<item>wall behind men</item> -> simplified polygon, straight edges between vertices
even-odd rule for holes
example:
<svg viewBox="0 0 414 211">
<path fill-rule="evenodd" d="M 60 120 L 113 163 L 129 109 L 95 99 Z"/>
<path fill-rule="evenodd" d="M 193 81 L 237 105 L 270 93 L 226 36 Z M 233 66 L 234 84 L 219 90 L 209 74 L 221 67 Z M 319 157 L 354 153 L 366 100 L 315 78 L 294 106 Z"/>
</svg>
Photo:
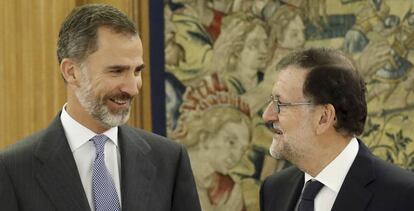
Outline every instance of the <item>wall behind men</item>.
<svg viewBox="0 0 414 211">
<path fill-rule="evenodd" d="M 144 60 L 147 67 L 143 74 L 143 87 L 134 104 L 130 121 L 131 125 L 149 130 L 152 130 L 151 119 L 151 106 L 149 72 L 150 67 L 149 62 L 148 1 L 135 0 L 38 0 L 34 1 L 24 0 L 1 0 L 0 5 L 0 134 L 0 149 L 1 149 L 34 132 L 46 127 L 62 108 L 66 98 L 66 89 L 60 73 L 56 55 L 56 45 L 59 29 L 63 20 L 75 6 L 91 3 L 105 3 L 113 5 L 126 13 L 137 23 L 144 46 Z"/>
</svg>

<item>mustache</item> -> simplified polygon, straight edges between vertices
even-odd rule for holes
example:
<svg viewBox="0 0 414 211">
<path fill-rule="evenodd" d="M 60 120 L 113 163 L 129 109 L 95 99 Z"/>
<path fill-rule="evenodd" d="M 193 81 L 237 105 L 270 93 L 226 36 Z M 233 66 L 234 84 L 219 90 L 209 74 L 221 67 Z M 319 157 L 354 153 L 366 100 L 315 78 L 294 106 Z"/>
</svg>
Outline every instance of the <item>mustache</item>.
<svg viewBox="0 0 414 211">
<path fill-rule="evenodd" d="M 122 101 L 127 100 L 132 101 L 133 99 L 135 97 L 127 93 L 123 92 L 120 93 L 112 94 L 105 96 L 105 99 L 109 99 L 124 100 Z"/>
<path fill-rule="evenodd" d="M 276 131 L 276 129 L 274 127 L 273 122 L 265 122 L 265 126 L 271 131 L 275 133 Z"/>
<path fill-rule="evenodd" d="M 275 126 L 273 122 L 265 122 L 265 125 L 271 132 L 276 133 L 281 133 L 281 131 L 282 131 L 279 127 Z"/>
<path fill-rule="evenodd" d="M 272 129 L 273 127 L 273 123 L 271 122 L 265 122 L 265 126 L 269 129 Z"/>
</svg>

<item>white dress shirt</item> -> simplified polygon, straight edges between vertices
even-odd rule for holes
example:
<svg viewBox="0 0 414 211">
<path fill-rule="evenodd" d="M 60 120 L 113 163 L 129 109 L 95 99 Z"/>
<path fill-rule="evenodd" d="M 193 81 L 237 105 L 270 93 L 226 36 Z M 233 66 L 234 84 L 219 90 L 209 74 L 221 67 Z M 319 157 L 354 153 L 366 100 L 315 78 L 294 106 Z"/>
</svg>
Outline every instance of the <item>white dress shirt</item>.
<svg viewBox="0 0 414 211">
<path fill-rule="evenodd" d="M 314 178 L 310 174 L 305 173 L 305 183 L 310 180 L 313 179 L 317 180 L 325 185 L 316 196 L 314 201 L 315 211 L 330 211 L 332 208 L 340 189 L 349 170 L 357 155 L 359 149 L 359 145 L 357 139 L 353 138 L 340 154 L 332 161 Z"/>
<path fill-rule="evenodd" d="M 82 125 L 71 117 L 65 110 L 66 104 L 62 110 L 61 116 L 60 117 L 65 133 L 67 139 L 75 160 L 81 180 L 82 184 L 90 206 L 91 210 L 95 211 L 92 194 L 92 166 L 96 156 L 95 151 L 95 147 L 92 141 L 88 141 L 91 139 L 97 134 Z M 107 168 L 113 179 L 120 202 L 121 202 L 120 181 L 120 156 L 118 142 L 118 127 L 113 127 L 103 133 L 110 139 L 105 144 L 105 163 Z"/>
</svg>

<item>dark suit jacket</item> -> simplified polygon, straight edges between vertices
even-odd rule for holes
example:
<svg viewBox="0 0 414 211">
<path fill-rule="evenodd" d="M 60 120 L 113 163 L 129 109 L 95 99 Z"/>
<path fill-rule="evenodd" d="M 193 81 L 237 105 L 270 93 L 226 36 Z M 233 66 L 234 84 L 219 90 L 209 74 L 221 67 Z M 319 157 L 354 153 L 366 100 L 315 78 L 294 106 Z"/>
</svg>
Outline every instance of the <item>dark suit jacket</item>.
<svg viewBox="0 0 414 211">
<path fill-rule="evenodd" d="M 374 211 L 403 211 L 414 210 L 414 174 L 386 162 L 372 155 L 369 150 L 363 143 L 359 141 L 359 150 L 355 160 L 350 169 L 338 194 L 333 206 L 332 211 L 361 211 L 365 210 Z M 262 211 L 293 211 L 295 207 L 302 190 L 304 181 L 304 173 L 295 167 L 290 167 L 267 178 L 262 185 L 260 193 L 260 204 Z"/>
<path fill-rule="evenodd" d="M 79 211 L 90 210 L 77 169 L 75 161 L 67 141 L 60 119 L 59 114 L 48 128 L 21 141 L 0 153 L 0 210 L 14 211 L 18 210 L 39 211 L 57 210 L 62 211 Z M 196 211 L 201 210 L 195 184 L 186 150 L 180 145 L 160 136 L 126 126 L 120 126 L 118 134 L 120 147 L 121 161 L 121 178 L 122 210 L 127 211 Z"/>
</svg>

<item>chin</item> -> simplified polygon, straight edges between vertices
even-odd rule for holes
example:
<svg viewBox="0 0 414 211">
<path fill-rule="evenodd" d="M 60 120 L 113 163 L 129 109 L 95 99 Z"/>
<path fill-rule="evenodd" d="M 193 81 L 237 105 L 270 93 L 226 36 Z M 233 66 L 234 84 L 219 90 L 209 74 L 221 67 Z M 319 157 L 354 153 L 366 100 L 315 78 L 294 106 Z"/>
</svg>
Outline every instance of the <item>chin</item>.
<svg viewBox="0 0 414 211">
<path fill-rule="evenodd" d="M 281 147 L 282 146 L 278 146 L 278 144 L 279 144 L 277 140 L 273 139 L 272 143 L 269 149 L 269 152 L 272 157 L 278 159 L 282 159 L 281 152 L 280 154 L 281 150 L 280 151 Z"/>
<path fill-rule="evenodd" d="M 110 112 L 102 117 L 100 121 L 102 124 L 109 128 L 119 126 L 125 124 L 129 119 L 129 112 L 126 114 L 112 114 L 112 112 Z"/>
</svg>

